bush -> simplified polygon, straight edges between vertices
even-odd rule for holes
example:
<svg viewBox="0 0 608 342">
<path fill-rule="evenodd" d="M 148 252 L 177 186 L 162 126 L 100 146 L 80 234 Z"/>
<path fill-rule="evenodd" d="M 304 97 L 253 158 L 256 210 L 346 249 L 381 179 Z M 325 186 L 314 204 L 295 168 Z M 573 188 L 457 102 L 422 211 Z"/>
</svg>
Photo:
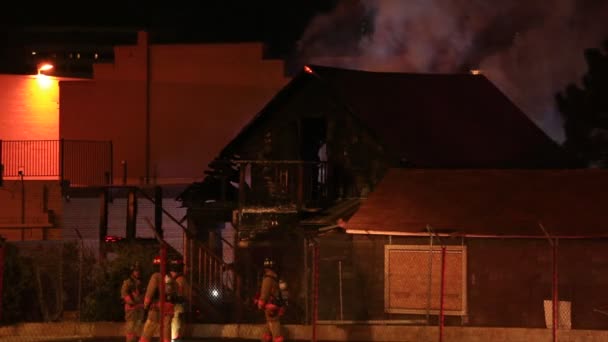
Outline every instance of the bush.
<svg viewBox="0 0 608 342">
<path fill-rule="evenodd" d="M 122 283 L 129 275 L 131 267 L 137 260 L 142 267 L 142 281 L 145 288 L 148 278 L 152 271 L 152 261 L 154 257 L 158 253 L 158 249 L 138 244 L 124 244 L 116 247 L 114 253 L 108 257 L 107 261 L 101 262 L 95 265 L 91 273 L 85 283 L 90 284 L 90 288 L 87 292 L 82 304 L 82 313 L 81 317 L 83 321 L 120 321 L 124 320 L 123 304 L 120 295 L 120 288 Z"/>
<path fill-rule="evenodd" d="M 38 301 L 36 296 L 34 275 L 32 259 L 20 256 L 16 247 L 12 244 L 4 243 L 4 266 L 2 296 L 2 322 L 11 323 L 25 321 L 35 321 L 40 319 L 40 312 L 38 309 Z"/>
<path fill-rule="evenodd" d="M 99 261 L 93 251 L 84 250 L 80 260 L 80 245 L 73 242 L 61 243 L 48 243 L 27 244 L 2 243 L 5 252 L 2 297 L 2 323 L 53 321 L 60 320 L 65 310 L 75 311 L 79 310 L 79 291 L 80 299 L 81 321 L 120 321 L 124 319 L 123 305 L 120 295 L 121 284 L 129 275 L 131 266 L 138 260 L 142 268 L 142 280 L 144 288 L 153 269 L 152 260 L 158 252 L 157 245 L 143 244 L 116 244 L 113 251 L 105 261 Z"/>
</svg>

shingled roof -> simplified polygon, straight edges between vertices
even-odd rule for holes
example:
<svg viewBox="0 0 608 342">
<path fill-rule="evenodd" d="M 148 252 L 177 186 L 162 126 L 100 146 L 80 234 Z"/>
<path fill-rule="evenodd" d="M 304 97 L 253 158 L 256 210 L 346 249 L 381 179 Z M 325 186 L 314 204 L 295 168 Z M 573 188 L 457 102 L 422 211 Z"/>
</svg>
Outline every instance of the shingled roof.
<svg viewBox="0 0 608 342">
<path fill-rule="evenodd" d="M 552 168 L 570 165 L 572 161 L 560 146 L 549 137 L 483 75 L 461 74 L 413 74 L 357 71 L 316 66 L 311 66 L 312 70 L 361 121 L 381 138 L 395 157 L 406 159 L 417 167 L 424 168 Z"/>
<path fill-rule="evenodd" d="M 437 231 L 449 234 L 484 237 L 544 237 L 541 223 L 550 234 L 565 237 L 608 237 L 608 222 L 606 218 L 607 199 L 605 194 L 608 187 L 608 171 L 596 169 L 562 170 L 436 170 L 390 169 L 377 188 L 361 205 L 359 209 L 347 223 L 347 231 L 351 233 L 374 234 L 427 235 L 427 224 Z"/>
<path fill-rule="evenodd" d="M 224 151 L 228 151 L 254 129 L 256 122 L 265 120 L 267 115 L 289 105 L 290 98 L 296 93 L 310 88 L 301 86 L 314 81 L 325 95 L 330 97 L 366 126 L 386 146 L 396 165 L 403 161 L 420 168 L 555 168 L 581 166 L 539 128 L 483 75 L 459 74 L 417 74 L 361 71 L 318 66 L 313 65 L 296 76 L 254 119 Z"/>
</svg>

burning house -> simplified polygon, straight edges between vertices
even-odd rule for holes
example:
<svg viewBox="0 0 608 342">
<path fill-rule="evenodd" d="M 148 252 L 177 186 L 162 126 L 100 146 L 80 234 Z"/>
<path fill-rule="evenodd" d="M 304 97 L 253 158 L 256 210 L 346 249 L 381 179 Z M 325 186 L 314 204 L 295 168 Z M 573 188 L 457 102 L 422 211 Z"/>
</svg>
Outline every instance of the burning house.
<svg viewBox="0 0 608 342">
<path fill-rule="evenodd" d="M 341 228 L 336 223 L 348 220 L 357 210 L 362 200 L 373 193 L 390 169 L 557 169 L 577 167 L 579 163 L 568 155 L 482 75 L 460 74 L 449 75 L 425 74 L 377 73 L 316 66 L 307 66 L 265 106 L 222 151 L 211 166 L 212 170 L 202 182 L 192 184 L 179 198 L 188 209 L 189 228 L 207 240 L 218 253 L 230 253 L 241 288 L 236 289 L 238 297 L 253 296 L 256 286 L 256 271 L 264 257 L 270 255 L 278 259 L 283 273 L 291 285 L 294 307 L 292 319 L 307 320 L 312 309 L 313 270 L 320 271 L 323 280 L 323 269 L 314 253 L 315 246 L 323 246 L 321 233 Z M 330 251 L 339 254 L 348 250 L 345 246 Z M 228 233 L 228 226 L 234 227 L 233 235 Z M 371 295 L 383 297 L 382 291 Z M 380 269 L 366 271 L 382 273 Z"/>
</svg>

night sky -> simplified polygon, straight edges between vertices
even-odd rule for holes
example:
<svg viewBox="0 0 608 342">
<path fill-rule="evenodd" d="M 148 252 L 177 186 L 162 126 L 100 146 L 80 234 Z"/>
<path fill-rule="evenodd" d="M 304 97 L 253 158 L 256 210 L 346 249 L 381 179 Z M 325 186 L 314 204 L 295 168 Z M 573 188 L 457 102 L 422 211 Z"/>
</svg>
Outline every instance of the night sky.
<svg viewBox="0 0 608 342">
<path fill-rule="evenodd" d="M 335 6 L 335 1 L 322 0 L 282 1 L 244 1 L 222 0 L 154 2 L 150 1 L 109 1 L 93 2 L 61 2 L 25 1 L 13 3 L 11 8 L 5 7 L 0 15 L 0 69 L 10 70 L 10 64 L 19 64 L 18 57 L 13 57 L 22 53 L 18 50 L 25 45 L 56 44 L 69 44 L 75 40 L 99 41 L 103 44 L 115 44 L 134 43 L 134 35 L 128 38 L 115 32 L 104 34 L 75 34 L 74 29 L 89 30 L 102 29 L 110 29 L 122 32 L 149 29 L 153 43 L 186 43 L 230 41 L 263 41 L 266 45 L 268 57 L 282 57 L 293 49 L 294 43 L 302 34 L 312 17 L 319 13 L 330 10 Z"/>
<path fill-rule="evenodd" d="M 462 73 L 477 68 L 551 136 L 558 141 L 563 141 L 562 123 L 555 107 L 555 94 L 573 82 L 580 82 L 586 68 L 583 52 L 586 48 L 599 47 L 608 36 L 608 27 L 605 23 L 608 0 L 499 0 L 267 0 L 133 1 L 100 0 L 91 2 L 68 2 L 20 1 L 4 7 L 0 14 L 0 73 L 30 73 L 36 70 L 36 58 L 49 54 L 62 59 L 69 76 L 90 76 L 93 62 L 111 62 L 114 45 L 136 43 L 136 30 L 148 29 L 152 44 L 261 41 L 265 45 L 264 58 L 284 58 L 288 70 L 300 70 L 302 64 L 315 64 L 361 70 L 415 73 Z M 77 53 L 82 57 L 78 61 L 67 56 Z M 36 49 L 36 57 L 30 55 Z"/>
</svg>

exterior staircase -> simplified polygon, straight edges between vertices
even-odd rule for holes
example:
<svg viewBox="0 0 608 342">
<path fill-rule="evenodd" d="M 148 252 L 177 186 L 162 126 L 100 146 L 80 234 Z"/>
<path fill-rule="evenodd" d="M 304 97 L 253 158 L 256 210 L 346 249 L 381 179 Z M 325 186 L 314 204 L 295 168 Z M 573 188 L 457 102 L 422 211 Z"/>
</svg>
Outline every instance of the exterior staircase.
<svg viewBox="0 0 608 342">
<path fill-rule="evenodd" d="M 190 321 L 204 323 L 226 323 L 234 320 L 239 308 L 238 291 L 237 286 L 238 276 L 233 265 L 227 263 L 204 243 L 196 238 L 196 234 L 183 225 L 180 221 L 163 208 L 158 208 L 164 216 L 168 217 L 180 227 L 186 236 L 183 256 L 186 266 L 185 273 L 191 288 L 188 300 L 189 305 Z M 138 188 L 138 193 L 156 206 L 157 204 L 154 198 Z M 224 240 L 230 247 L 235 248 L 229 242 Z M 157 239 L 164 240 L 157 235 Z M 150 226 L 154 225 L 149 221 Z"/>
</svg>

